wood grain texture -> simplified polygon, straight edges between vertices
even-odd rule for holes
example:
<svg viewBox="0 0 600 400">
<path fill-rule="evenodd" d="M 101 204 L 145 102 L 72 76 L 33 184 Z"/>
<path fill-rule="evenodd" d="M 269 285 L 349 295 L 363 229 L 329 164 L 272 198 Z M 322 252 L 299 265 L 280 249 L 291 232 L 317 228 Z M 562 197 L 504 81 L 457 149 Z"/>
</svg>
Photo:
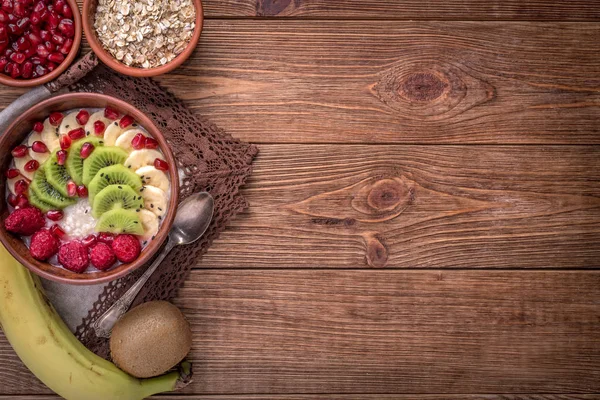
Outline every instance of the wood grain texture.
<svg viewBox="0 0 600 400">
<path fill-rule="evenodd" d="M 188 394 L 262 394 L 375 393 L 451 393 L 598 393 L 600 389 L 600 271 L 594 271 L 358 271 L 273 271 L 269 270 L 241 271 L 195 270 L 191 275 L 175 302 L 185 313 L 195 332 L 191 357 L 195 371 L 194 383 L 183 391 Z M 21 365 L 3 338 L 0 342 L 0 378 L 3 394 L 42 394 L 48 392 Z"/>
<path fill-rule="evenodd" d="M 244 268 L 582 268 L 600 268 L 600 148 L 596 146 L 429 146 L 263 145 L 256 161 L 253 175 L 243 192 L 251 204 L 249 210 L 235 219 L 200 262 L 199 267 Z"/>
<path fill-rule="evenodd" d="M 388 19 L 411 20 L 523 20 L 596 21 L 600 20 L 600 2 L 596 0 L 572 0 L 568 1 L 554 0 L 542 1 L 502 0 L 430 0 L 426 2 L 415 0 L 258 0 L 204 0 L 205 15 L 209 18 L 230 17 L 292 17 L 322 19 Z"/>
<path fill-rule="evenodd" d="M 150 397 L 155 400 L 361 400 L 365 399 L 370 400 L 596 400 L 600 399 L 600 395 L 592 394 L 473 394 L 442 395 L 416 394 L 312 394 L 274 395 L 272 394 L 264 395 L 185 395 L 174 393 L 169 394 L 159 395 Z M 0 395 L 0 400 L 51 400 L 60 399 L 61 397 L 54 395 L 38 395 L 4 396 Z"/>
<path fill-rule="evenodd" d="M 478 143 L 499 143 L 600 144 L 600 25 L 587 23 L 512 23 L 406 22 L 264 21 L 221 21 L 208 21 L 199 47 L 192 59 L 174 73 L 161 77 L 160 81 L 196 110 L 236 136 L 257 143 Z"/>
</svg>

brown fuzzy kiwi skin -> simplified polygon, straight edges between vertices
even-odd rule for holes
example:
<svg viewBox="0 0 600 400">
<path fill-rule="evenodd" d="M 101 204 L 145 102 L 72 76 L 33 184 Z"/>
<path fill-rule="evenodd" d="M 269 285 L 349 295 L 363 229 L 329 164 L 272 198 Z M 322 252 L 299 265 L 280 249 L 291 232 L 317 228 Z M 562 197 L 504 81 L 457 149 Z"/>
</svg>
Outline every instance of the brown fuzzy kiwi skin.
<svg viewBox="0 0 600 400">
<path fill-rule="evenodd" d="M 138 306 L 126 313 L 114 326 L 110 340 L 110 348 L 113 361 L 120 369 L 137 378 L 148 378 L 161 375 L 181 362 L 190 351 L 192 342 L 192 333 L 189 324 L 179 309 L 167 301 L 153 301 Z"/>
</svg>

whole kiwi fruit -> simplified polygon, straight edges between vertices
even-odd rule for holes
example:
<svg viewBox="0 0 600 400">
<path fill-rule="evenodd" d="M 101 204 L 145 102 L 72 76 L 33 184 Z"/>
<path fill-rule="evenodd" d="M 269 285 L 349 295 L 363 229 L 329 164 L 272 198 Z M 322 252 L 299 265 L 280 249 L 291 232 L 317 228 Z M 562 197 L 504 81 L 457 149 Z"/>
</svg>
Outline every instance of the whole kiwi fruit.
<svg viewBox="0 0 600 400">
<path fill-rule="evenodd" d="M 190 351 L 192 342 L 192 334 L 189 324 L 179 309 L 171 303 L 164 301 L 154 301 L 139 305 L 124 315 L 114 326 L 110 340 L 110 351 L 115 364 L 124 371 L 137 378 L 147 378 L 161 375 L 181 362 Z"/>
</svg>

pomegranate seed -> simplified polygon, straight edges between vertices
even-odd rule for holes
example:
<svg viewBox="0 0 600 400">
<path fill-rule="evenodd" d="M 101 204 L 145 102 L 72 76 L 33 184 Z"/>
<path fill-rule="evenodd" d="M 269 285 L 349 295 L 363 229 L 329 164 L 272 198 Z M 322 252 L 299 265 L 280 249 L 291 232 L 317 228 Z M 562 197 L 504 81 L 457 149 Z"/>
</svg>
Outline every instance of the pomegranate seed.
<svg viewBox="0 0 600 400">
<path fill-rule="evenodd" d="M 41 141 L 35 141 L 32 145 L 32 150 L 37 153 L 44 153 L 48 152 L 48 149 L 46 145 Z"/>
<path fill-rule="evenodd" d="M 105 232 L 98 234 L 97 240 L 101 242 L 106 244 L 111 245 L 114 240 L 114 236 L 110 233 Z"/>
<path fill-rule="evenodd" d="M 31 43 L 29 39 L 27 37 L 23 36 L 17 40 L 17 50 L 20 51 L 24 51 L 30 48 L 31 47 Z"/>
<path fill-rule="evenodd" d="M 135 122 L 135 120 L 132 116 L 128 115 L 125 115 L 119 122 L 119 126 L 123 129 L 131 125 Z"/>
<path fill-rule="evenodd" d="M 68 132 L 68 136 L 73 140 L 77 140 L 82 138 L 86 136 L 85 134 L 85 130 L 82 128 L 76 128 L 78 129 L 74 129 Z"/>
<path fill-rule="evenodd" d="M 58 112 L 54 112 L 49 115 L 49 122 L 54 126 L 59 126 L 62 121 L 64 117 L 64 116 L 62 113 Z"/>
<path fill-rule="evenodd" d="M 16 35 L 20 35 L 22 32 L 17 24 L 11 23 L 9 23 L 8 26 L 8 30 L 11 34 Z"/>
<path fill-rule="evenodd" d="M 6 50 L 5 48 L 4 54 L 7 58 L 8 57 L 13 53 L 14 53 L 14 50 L 13 50 L 9 48 L 7 48 Z"/>
<path fill-rule="evenodd" d="M 14 62 L 18 64 L 22 64 L 25 60 L 25 56 L 23 53 L 17 52 L 10 55 L 12 56 L 8 57 Z"/>
<path fill-rule="evenodd" d="M 7 26 L 3 23 L 1 24 L 0 25 L 0 37 L 5 38 L 9 37 L 8 36 L 8 33 Z"/>
<path fill-rule="evenodd" d="M 50 233 L 60 239 L 62 239 L 64 238 L 66 234 L 62 228 L 59 225 L 55 224 L 50 229 Z"/>
<path fill-rule="evenodd" d="M 58 28 L 65 36 L 72 38 L 75 34 L 75 30 L 74 25 L 72 20 L 67 18 L 65 18 L 60 21 Z"/>
<path fill-rule="evenodd" d="M 0 23 L 7 23 L 8 21 L 8 15 L 4 10 L 0 10 Z"/>
<path fill-rule="evenodd" d="M 12 0 L 3 0 L 1 8 L 8 13 L 12 13 L 13 9 L 13 4 Z"/>
<path fill-rule="evenodd" d="M 33 128 L 34 131 L 40 133 L 43 131 L 44 127 L 43 123 L 38 121 L 34 123 Z"/>
<path fill-rule="evenodd" d="M 48 60 L 55 63 L 59 64 L 63 62 L 65 58 L 63 54 L 59 53 L 52 53 L 48 56 Z"/>
<path fill-rule="evenodd" d="M 61 135 L 60 139 L 59 137 L 59 142 L 61 149 L 66 150 L 70 147 L 72 143 L 72 139 L 67 135 Z"/>
<path fill-rule="evenodd" d="M 16 196 L 16 203 L 15 208 L 23 208 L 28 206 L 29 204 L 28 198 L 23 194 L 21 194 Z"/>
<path fill-rule="evenodd" d="M 51 41 L 56 44 L 60 44 L 60 45 L 64 44 L 65 40 L 65 38 L 64 37 L 57 34 L 53 34 L 51 38 Z"/>
<path fill-rule="evenodd" d="M 48 72 L 48 70 L 42 65 L 36 65 L 35 72 L 33 73 L 39 77 L 40 77 L 47 74 Z"/>
<path fill-rule="evenodd" d="M 141 133 L 137 133 L 134 137 L 131 142 L 132 146 L 135 150 L 139 150 L 144 148 L 146 140 L 146 137 Z"/>
<path fill-rule="evenodd" d="M 40 36 L 43 41 L 50 41 L 52 36 L 50 32 L 46 30 L 41 30 L 40 32 Z"/>
<path fill-rule="evenodd" d="M 80 110 L 76 116 L 76 118 L 77 122 L 81 125 L 85 125 L 88 121 L 90 116 L 89 112 L 86 110 Z"/>
<path fill-rule="evenodd" d="M 11 168 L 6 171 L 6 176 L 8 179 L 12 179 L 16 178 L 20 174 L 19 170 L 14 168 Z"/>
<path fill-rule="evenodd" d="M 37 170 L 38 169 L 40 165 L 38 161 L 36 160 L 31 160 L 27 162 L 24 167 L 25 171 L 29 172 L 33 172 Z"/>
<path fill-rule="evenodd" d="M 4 71 L 3 70 L 7 67 L 6 66 L 9 62 L 8 58 L 3 56 L 1 57 L 0 58 L 0 70 Z"/>
<path fill-rule="evenodd" d="M 50 40 L 48 41 L 46 41 L 43 43 L 46 48 L 47 49 L 49 53 L 53 52 L 56 48 L 55 44 Z"/>
<path fill-rule="evenodd" d="M 27 61 L 23 64 L 22 73 L 22 77 L 26 79 L 28 79 L 32 76 L 34 67 L 33 63 L 31 61 Z"/>
<path fill-rule="evenodd" d="M 56 153 L 57 157 L 57 161 L 58 165 L 64 165 L 66 161 L 67 156 L 67 152 L 64 150 L 60 150 Z"/>
<path fill-rule="evenodd" d="M 63 212 L 59 210 L 51 210 L 46 213 L 47 218 L 53 221 L 57 221 L 61 220 L 64 216 Z"/>
<path fill-rule="evenodd" d="M 145 148 L 148 149 L 154 149 L 158 148 L 159 144 L 158 141 L 153 138 L 147 137 L 146 136 L 145 143 Z"/>
<path fill-rule="evenodd" d="M 15 193 L 18 195 L 26 193 L 29 187 L 29 183 L 25 180 L 23 179 L 21 179 L 16 182 L 14 187 L 15 189 Z"/>
<path fill-rule="evenodd" d="M 10 14 L 9 12 L 8 17 L 9 22 L 15 23 L 19 18 L 15 15 L 11 13 Z"/>
<path fill-rule="evenodd" d="M 63 5 L 66 4 L 64 0 L 55 0 L 53 3 L 53 5 L 55 9 L 59 9 L 62 8 Z"/>
<path fill-rule="evenodd" d="M 82 159 L 84 159 L 88 158 L 90 154 L 94 151 L 95 148 L 93 144 L 88 142 L 87 142 L 83 144 L 80 151 L 80 155 Z"/>
<path fill-rule="evenodd" d="M 12 150 L 11 154 L 16 158 L 21 158 L 25 156 L 27 154 L 28 150 L 27 146 L 23 145 L 19 145 Z"/>
<path fill-rule="evenodd" d="M 16 196 L 12 193 L 8 195 L 7 201 L 12 207 L 16 207 L 18 203 L 18 201 L 17 196 Z"/>
<path fill-rule="evenodd" d="M 74 42 L 72 38 L 71 40 L 70 38 L 66 40 L 64 44 L 60 49 L 60 53 L 64 55 L 68 55 L 70 52 L 72 48 Z"/>
<path fill-rule="evenodd" d="M 34 6 L 33 11 L 36 12 L 40 12 L 46 9 L 46 5 L 44 1 L 38 1 Z"/>
<path fill-rule="evenodd" d="M 50 53 L 47 47 L 43 44 L 39 44 L 38 46 L 37 44 L 37 55 L 43 58 L 47 58 L 48 57 Z"/>
<path fill-rule="evenodd" d="M 67 190 L 67 193 L 69 197 L 74 197 L 77 193 L 77 186 L 74 181 L 70 180 L 71 181 L 68 181 L 66 186 Z"/>
<path fill-rule="evenodd" d="M 57 28 L 59 25 L 61 20 L 59 15 L 53 10 L 51 12 L 50 10 L 49 16 L 47 21 L 51 28 Z"/>
<path fill-rule="evenodd" d="M 105 132 L 106 127 L 105 123 L 102 121 L 99 120 L 94 122 L 94 130 L 95 134 L 99 136 L 103 136 L 104 130 Z"/>
<path fill-rule="evenodd" d="M 157 158 L 156 158 L 154 162 L 154 167 L 159 170 L 165 171 L 169 169 L 169 166 L 167 162 L 161 159 Z"/>
<path fill-rule="evenodd" d="M 88 196 L 88 190 L 85 185 L 81 185 L 77 187 L 77 195 L 81 198 L 89 197 Z"/>
<path fill-rule="evenodd" d="M 62 15 L 67 18 L 72 19 L 73 17 L 73 12 L 71 8 L 68 4 L 65 4 L 62 8 Z"/>
<path fill-rule="evenodd" d="M 54 63 L 50 62 L 48 62 L 46 66 L 46 68 L 47 68 L 49 72 L 51 72 L 56 69 L 56 68 L 58 65 Z"/>
<path fill-rule="evenodd" d="M 20 19 L 16 23 L 21 32 L 23 32 L 29 27 L 31 22 L 29 17 L 25 17 Z"/>
<path fill-rule="evenodd" d="M 119 112 L 115 109 L 110 106 L 107 106 L 105 109 L 104 116 L 109 119 L 112 120 L 116 120 L 119 116 Z"/>
<path fill-rule="evenodd" d="M 35 47 L 33 46 L 28 49 L 27 49 L 23 52 L 26 58 L 27 59 L 28 59 L 37 54 L 37 51 Z"/>
<path fill-rule="evenodd" d="M 12 62 L 10 62 L 5 66 L 4 71 L 5 73 L 9 75 L 12 74 L 12 70 L 14 65 L 16 65 Z"/>
<path fill-rule="evenodd" d="M 13 11 L 14 14 L 20 17 L 24 17 L 27 13 L 27 11 L 24 4 L 19 2 L 15 2 L 14 6 Z"/>
<path fill-rule="evenodd" d="M 86 247 L 89 248 L 93 246 L 97 243 L 98 240 L 96 236 L 92 234 L 88 236 L 87 236 L 82 240 L 82 244 Z"/>
<path fill-rule="evenodd" d="M 41 25 L 43 21 L 43 18 L 41 13 L 39 12 L 33 12 L 31 15 L 30 20 L 32 25 L 37 26 Z"/>
<path fill-rule="evenodd" d="M 45 62 L 44 61 L 41 57 L 35 56 L 33 57 L 31 57 L 29 61 L 31 61 L 34 65 L 38 66 Z"/>
</svg>

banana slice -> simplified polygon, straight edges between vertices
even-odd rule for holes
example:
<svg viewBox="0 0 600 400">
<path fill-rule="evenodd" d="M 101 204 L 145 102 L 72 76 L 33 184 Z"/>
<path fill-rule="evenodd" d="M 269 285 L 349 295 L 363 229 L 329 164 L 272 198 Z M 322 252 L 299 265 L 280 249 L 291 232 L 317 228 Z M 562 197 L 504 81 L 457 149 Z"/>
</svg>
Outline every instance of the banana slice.
<svg viewBox="0 0 600 400">
<path fill-rule="evenodd" d="M 110 125 L 108 125 L 104 134 L 104 140 L 106 146 L 114 146 L 117 140 L 125 130 L 120 127 L 118 121 L 110 121 Z"/>
<path fill-rule="evenodd" d="M 14 157 L 15 166 L 16 170 L 17 168 L 21 174 L 30 180 L 32 180 L 35 172 L 27 172 L 24 167 L 26 163 L 33 159 L 28 155 L 23 156 L 25 157 L 15 158 Z"/>
<path fill-rule="evenodd" d="M 132 146 L 132 141 L 135 136 L 140 133 L 145 136 L 148 136 L 145 132 L 139 129 L 133 128 L 125 131 L 117 138 L 114 145 L 123 148 L 126 152 L 131 152 L 134 150 Z"/>
<path fill-rule="evenodd" d="M 164 157 L 159 151 L 151 149 L 141 149 L 132 151 L 129 156 L 126 160 L 124 164 L 127 167 L 135 171 L 144 166 L 149 165 L 153 165 L 156 158 L 164 159 Z"/>
<path fill-rule="evenodd" d="M 28 140 L 27 144 L 30 148 L 32 146 L 34 142 L 38 141 L 42 141 L 43 142 L 41 134 L 37 132 L 32 132 L 28 138 Z"/>
<path fill-rule="evenodd" d="M 92 114 L 91 115 L 87 123 L 86 123 L 85 127 L 86 135 L 89 131 L 90 135 L 94 135 L 95 134 L 95 130 L 94 125 L 96 121 L 102 121 L 105 125 L 107 128 L 111 123 L 112 121 L 104 116 L 104 109 L 101 110 L 96 112 Z"/>
<path fill-rule="evenodd" d="M 154 213 L 157 217 L 162 218 L 166 212 L 168 199 L 165 191 L 153 186 L 143 186 L 140 190 L 142 197 L 144 201 L 144 207 L 148 210 Z"/>
<path fill-rule="evenodd" d="M 143 185 L 148 185 L 156 187 L 166 192 L 169 188 L 169 181 L 167 175 L 162 171 L 157 169 L 153 166 L 149 165 L 140 168 L 135 171 L 137 175 L 141 177 Z"/>
<path fill-rule="evenodd" d="M 152 212 L 145 209 L 141 209 L 139 214 L 138 214 L 142 223 L 144 230 L 144 234 L 140 236 L 144 240 L 150 239 L 157 234 L 159 227 L 159 223 L 158 216 Z"/>
<path fill-rule="evenodd" d="M 16 195 L 15 187 L 15 183 L 20 180 L 24 179 L 24 177 L 20 175 L 19 175 L 16 177 L 11 179 L 7 179 L 7 185 L 9 190 L 12 194 Z"/>
<path fill-rule="evenodd" d="M 63 119 L 59 127 L 59 134 L 62 135 L 67 134 L 71 131 L 79 128 L 84 126 L 80 125 L 76 119 L 77 114 L 81 110 L 77 110 L 77 111 L 67 114 Z"/>
<path fill-rule="evenodd" d="M 52 152 L 60 147 L 59 141 L 59 137 L 58 132 L 59 128 L 54 126 L 50 123 L 48 118 L 44 122 L 44 128 L 40 135 L 42 142 L 44 142 L 48 148 L 50 152 Z"/>
<path fill-rule="evenodd" d="M 50 156 L 50 152 L 39 153 L 34 151 L 30 148 L 28 152 L 30 157 L 33 159 L 37 160 L 40 164 L 40 165 L 44 163 Z"/>
</svg>

